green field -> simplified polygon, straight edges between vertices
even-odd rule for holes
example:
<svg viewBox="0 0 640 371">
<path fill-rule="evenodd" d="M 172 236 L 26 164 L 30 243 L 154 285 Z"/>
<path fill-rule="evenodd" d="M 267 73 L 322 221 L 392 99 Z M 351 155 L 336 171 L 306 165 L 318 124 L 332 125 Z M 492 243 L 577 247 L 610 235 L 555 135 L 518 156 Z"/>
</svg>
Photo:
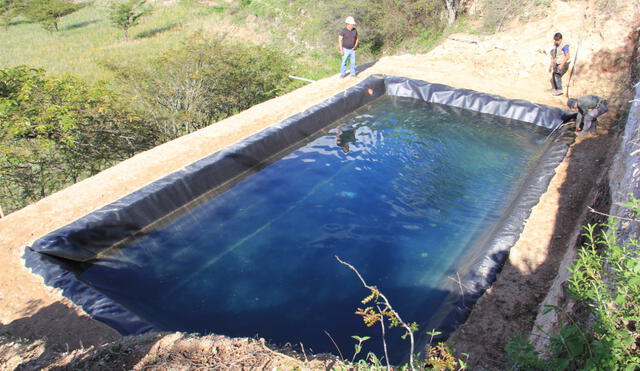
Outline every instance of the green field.
<svg viewBox="0 0 640 371">
<path fill-rule="evenodd" d="M 24 65 L 43 68 L 53 74 L 69 73 L 91 81 L 110 80 L 111 73 L 101 65 L 105 63 L 128 64 L 144 63 L 147 59 L 161 54 L 165 51 L 179 46 L 195 34 L 227 33 L 225 27 L 234 22 L 241 28 L 247 11 L 259 13 L 257 4 L 248 9 L 233 10 L 233 5 L 208 5 L 195 1 L 180 1 L 173 5 L 156 5 L 151 14 L 142 18 L 140 24 L 130 30 L 130 39 L 126 40 L 122 31 L 112 26 L 108 18 L 110 1 L 98 0 L 77 12 L 62 18 L 59 32 L 49 32 L 39 25 L 23 19 L 16 19 L 8 29 L 0 31 L 2 35 L 0 43 L 0 68 Z M 251 39 L 252 33 L 261 34 L 261 41 L 277 40 L 277 35 L 271 37 L 268 23 L 257 25 L 263 30 L 251 30 L 237 37 Z M 320 75 L 326 75 L 326 64 L 337 66 L 337 57 L 334 61 L 324 60 L 311 63 L 320 71 Z M 315 78 L 320 77 L 317 72 L 310 75 Z M 267 21 L 269 16 L 265 14 Z"/>
</svg>

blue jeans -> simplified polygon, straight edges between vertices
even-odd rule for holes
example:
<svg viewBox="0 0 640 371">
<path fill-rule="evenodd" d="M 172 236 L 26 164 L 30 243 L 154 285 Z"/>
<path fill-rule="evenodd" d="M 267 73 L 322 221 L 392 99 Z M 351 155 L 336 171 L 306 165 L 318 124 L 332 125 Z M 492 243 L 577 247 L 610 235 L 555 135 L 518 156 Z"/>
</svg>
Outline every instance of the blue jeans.
<svg viewBox="0 0 640 371">
<path fill-rule="evenodd" d="M 345 76 L 346 74 L 346 66 L 347 58 L 350 58 L 350 72 L 351 76 L 356 76 L 356 54 L 355 50 L 343 48 L 344 53 L 342 57 L 341 68 L 341 76 Z"/>
</svg>

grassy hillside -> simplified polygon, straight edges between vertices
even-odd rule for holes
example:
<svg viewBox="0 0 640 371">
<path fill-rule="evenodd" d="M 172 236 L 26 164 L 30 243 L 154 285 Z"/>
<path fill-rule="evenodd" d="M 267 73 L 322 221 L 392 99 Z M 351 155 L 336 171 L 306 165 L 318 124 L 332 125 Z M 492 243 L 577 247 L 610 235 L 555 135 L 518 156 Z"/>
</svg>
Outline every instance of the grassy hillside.
<svg viewBox="0 0 640 371">
<path fill-rule="evenodd" d="M 39 25 L 25 20 L 18 20 L 6 30 L 0 31 L 3 35 L 0 50 L 0 67 L 9 67 L 23 64 L 43 68 L 52 73 L 70 73 L 92 81 L 111 78 L 110 73 L 106 69 L 101 67 L 101 63 L 107 61 L 115 62 L 140 63 L 169 49 L 176 47 L 190 35 L 200 30 L 207 24 L 214 24 L 222 19 L 224 8 L 217 6 L 209 6 L 194 2 L 182 2 L 169 6 L 155 6 L 153 11 L 149 16 L 142 18 L 141 24 L 131 30 L 131 40 L 125 40 L 123 32 L 111 25 L 108 19 L 108 1 L 99 0 L 75 13 L 62 18 L 60 32 L 48 32 Z"/>
<path fill-rule="evenodd" d="M 268 44 L 285 52 L 305 66 L 300 68 L 307 77 L 315 79 L 328 76 L 338 70 L 339 61 L 336 55 L 328 55 L 322 51 L 323 45 L 312 45 L 298 37 L 300 25 L 295 19 L 296 9 L 288 7 L 286 1 L 258 2 L 219 2 L 180 1 L 165 5 L 157 1 L 151 14 L 142 18 L 140 24 L 130 30 L 130 40 L 125 39 L 122 30 L 115 28 L 108 19 L 110 0 L 97 0 L 79 11 L 62 18 L 59 32 L 48 32 L 38 24 L 22 19 L 17 19 L 5 30 L 1 30 L 0 51 L 0 68 L 24 65 L 43 68 L 53 74 L 70 73 L 90 81 L 111 80 L 112 74 L 103 64 L 140 64 L 171 49 L 177 48 L 195 34 L 226 34 L 228 38 L 239 39 L 245 42 Z M 308 32 L 304 37 L 314 37 L 313 32 Z"/>
<path fill-rule="evenodd" d="M 206 126 L 256 104 L 300 87 L 302 83 L 288 78 L 289 73 L 316 80 L 339 73 L 339 60 L 336 35 L 343 26 L 345 14 L 357 17 L 360 36 L 358 64 L 369 62 L 385 54 L 428 50 L 444 33 L 444 3 L 439 0 L 407 0 L 399 3 L 395 0 L 359 0 L 335 2 L 320 2 L 309 0 L 148 0 L 146 5 L 152 9 L 127 34 L 110 22 L 111 5 L 125 0 L 75 1 L 85 6 L 57 20 L 58 31 L 50 31 L 33 21 L 49 3 L 32 1 L 13 8 L 18 14 L 1 32 L 0 45 L 0 192 L 5 212 L 16 210 L 65 186 L 98 172 L 135 153 Z M 95 139 L 83 134 L 97 122 L 105 125 L 98 130 L 112 133 L 104 142 L 115 141 L 130 129 L 145 139 L 114 158 L 80 158 L 74 154 L 100 153 L 79 148 L 95 144 Z M 128 121 L 108 117 L 126 117 Z"/>
</svg>

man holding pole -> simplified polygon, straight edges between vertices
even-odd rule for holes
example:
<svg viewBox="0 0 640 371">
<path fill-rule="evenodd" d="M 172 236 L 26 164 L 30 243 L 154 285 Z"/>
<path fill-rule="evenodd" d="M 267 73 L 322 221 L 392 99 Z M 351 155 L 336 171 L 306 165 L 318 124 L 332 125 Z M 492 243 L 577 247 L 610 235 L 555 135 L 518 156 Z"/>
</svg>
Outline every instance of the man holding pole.
<svg viewBox="0 0 640 371">
<path fill-rule="evenodd" d="M 555 96 L 563 95 L 562 86 L 562 77 L 568 70 L 570 57 L 569 52 L 569 45 L 561 46 L 563 38 L 561 33 L 557 32 L 554 36 L 554 48 L 550 50 L 551 62 L 549 70 L 552 74 L 551 83 L 552 87 L 551 94 Z"/>
</svg>

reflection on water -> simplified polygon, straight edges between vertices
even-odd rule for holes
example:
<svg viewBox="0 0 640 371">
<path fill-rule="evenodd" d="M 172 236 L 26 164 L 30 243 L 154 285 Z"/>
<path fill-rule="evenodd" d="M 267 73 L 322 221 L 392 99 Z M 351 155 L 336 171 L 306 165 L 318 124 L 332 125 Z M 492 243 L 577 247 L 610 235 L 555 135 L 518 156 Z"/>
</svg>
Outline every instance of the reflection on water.
<svg viewBox="0 0 640 371">
<path fill-rule="evenodd" d="M 541 141 L 548 131 L 528 124 L 404 98 L 385 97 L 340 120 L 323 135 L 243 180 L 225 192 L 88 268 L 81 277 L 142 317 L 164 329 L 243 336 L 259 335 L 277 343 L 304 343 L 306 348 L 318 352 L 336 351 L 324 331 L 329 332 L 345 354 L 354 348 L 352 335 L 373 335 L 366 348 L 382 354 L 379 329 L 366 328 L 354 312 L 367 292 L 352 273 L 335 261 L 334 254 L 356 266 L 371 284 L 379 286 L 407 322 L 426 323 L 443 308 L 443 301 L 451 289 L 446 278 L 456 273 L 471 245 L 495 224 L 542 151 Z M 387 334 L 392 357 L 397 361 L 408 348 L 397 330 Z"/>
</svg>

